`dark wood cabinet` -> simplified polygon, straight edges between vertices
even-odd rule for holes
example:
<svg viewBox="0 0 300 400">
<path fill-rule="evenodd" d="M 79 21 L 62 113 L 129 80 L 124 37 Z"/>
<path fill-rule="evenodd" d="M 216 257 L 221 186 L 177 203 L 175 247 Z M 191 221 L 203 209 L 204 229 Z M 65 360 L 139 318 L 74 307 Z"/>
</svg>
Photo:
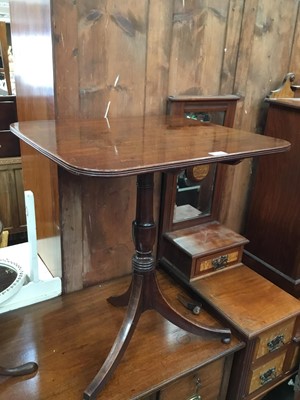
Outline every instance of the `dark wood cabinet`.
<svg viewBox="0 0 300 400">
<path fill-rule="evenodd" d="M 291 150 L 284 154 L 261 158 L 258 162 L 252 193 L 250 197 L 250 204 L 245 233 L 249 243 L 246 247 L 244 262 L 252 268 L 278 285 L 296 297 L 300 297 L 300 208 L 299 204 L 300 192 L 300 99 L 290 99 L 268 99 L 269 105 L 265 130 L 266 135 L 288 140 L 291 144 Z"/>
<path fill-rule="evenodd" d="M 11 133 L 9 128 L 10 124 L 17 121 L 16 96 L 9 95 L 7 96 L 0 96 L 0 218 L 4 224 L 4 229 L 9 231 L 10 242 L 14 244 L 19 241 L 23 241 L 23 237 L 26 231 L 26 219 L 25 210 L 24 191 L 22 173 L 22 166 L 20 154 L 20 148 L 19 139 Z"/>
<path fill-rule="evenodd" d="M 20 156 L 20 148 L 19 139 L 14 135 L 10 132 L 9 125 L 17 120 L 16 96 L 0 96 L 0 157 L 16 157 Z"/>
</svg>

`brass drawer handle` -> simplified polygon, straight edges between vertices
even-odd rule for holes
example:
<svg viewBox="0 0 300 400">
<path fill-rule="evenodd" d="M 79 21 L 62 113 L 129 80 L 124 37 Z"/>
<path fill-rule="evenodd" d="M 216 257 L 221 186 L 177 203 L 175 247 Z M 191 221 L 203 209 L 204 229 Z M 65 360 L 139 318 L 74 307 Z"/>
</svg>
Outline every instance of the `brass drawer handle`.
<svg viewBox="0 0 300 400">
<path fill-rule="evenodd" d="M 262 374 L 260 376 L 260 381 L 261 385 L 264 385 L 269 382 L 276 378 L 276 367 L 272 367 L 274 368 L 271 368 Z"/>
<path fill-rule="evenodd" d="M 273 339 L 267 343 L 267 345 L 269 352 L 272 352 L 276 350 L 281 347 L 284 343 L 284 335 L 282 334 L 283 335 L 278 335 Z"/>
<path fill-rule="evenodd" d="M 212 260 L 212 265 L 214 269 L 214 270 L 218 270 L 223 268 L 226 267 L 228 260 L 228 255 L 223 255 L 219 257 Z"/>
<path fill-rule="evenodd" d="M 202 398 L 198 393 L 199 390 L 201 386 L 201 381 L 199 376 L 197 375 L 194 376 L 196 389 L 195 392 L 195 394 L 194 394 L 190 397 L 186 400 L 202 400 Z"/>
</svg>

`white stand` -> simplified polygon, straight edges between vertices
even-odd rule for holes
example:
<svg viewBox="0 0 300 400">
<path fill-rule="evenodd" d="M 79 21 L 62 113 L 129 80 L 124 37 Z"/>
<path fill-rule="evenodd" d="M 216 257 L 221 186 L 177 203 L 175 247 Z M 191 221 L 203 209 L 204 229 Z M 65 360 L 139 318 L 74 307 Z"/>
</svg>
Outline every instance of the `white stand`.
<svg viewBox="0 0 300 400">
<path fill-rule="evenodd" d="M 53 277 L 37 253 L 37 249 L 36 226 L 35 219 L 34 198 L 33 193 L 29 191 L 25 191 L 26 216 L 27 222 L 28 242 L 3 248 L 0 249 L 0 260 L 9 260 L 17 264 L 23 269 L 27 276 L 27 280 L 17 293 L 13 294 L 10 298 L 0 304 L 0 314 L 12 310 L 43 301 L 60 295 L 62 290 L 61 287 L 61 279 L 58 277 Z"/>
</svg>

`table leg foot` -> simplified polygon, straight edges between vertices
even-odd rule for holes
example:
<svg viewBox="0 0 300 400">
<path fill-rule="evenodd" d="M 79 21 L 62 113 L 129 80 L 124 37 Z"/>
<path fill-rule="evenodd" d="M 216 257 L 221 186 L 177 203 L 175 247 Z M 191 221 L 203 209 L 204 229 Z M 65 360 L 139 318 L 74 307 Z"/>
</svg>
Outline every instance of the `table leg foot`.
<svg viewBox="0 0 300 400">
<path fill-rule="evenodd" d="M 90 384 L 86 389 L 83 396 L 84 400 L 91 400 L 95 399 L 97 395 L 103 388 L 111 376 L 118 365 L 127 347 L 134 332 L 136 325 L 143 310 L 143 301 L 142 294 L 143 276 L 137 276 L 131 291 L 128 307 L 121 327 L 109 354 L 101 368 Z M 120 296 L 122 299 L 123 295 Z"/>
<path fill-rule="evenodd" d="M 5 368 L 0 366 L 0 375 L 3 376 L 21 376 L 29 374 L 31 374 L 37 371 L 38 367 L 39 366 L 35 363 L 33 362 L 29 362 L 22 365 L 16 367 L 10 368 Z"/>
</svg>

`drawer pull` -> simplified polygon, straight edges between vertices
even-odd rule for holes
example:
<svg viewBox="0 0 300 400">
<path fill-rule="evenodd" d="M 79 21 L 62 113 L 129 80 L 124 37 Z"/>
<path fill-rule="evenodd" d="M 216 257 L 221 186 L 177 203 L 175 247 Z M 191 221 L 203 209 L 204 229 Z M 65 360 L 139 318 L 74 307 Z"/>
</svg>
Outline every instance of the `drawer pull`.
<svg viewBox="0 0 300 400">
<path fill-rule="evenodd" d="M 272 367 L 274 368 L 271 368 L 262 374 L 260 376 L 260 381 L 261 385 L 264 385 L 269 382 L 276 378 L 276 367 Z"/>
<path fill-rule="evenodd" d="M 269 350 L 269 352 L 272 352 L 276 350 L 281 347 L 284 343 L 284 335 L 282 334 L 277 336 L 273 339 L 267 343 L 267 346 Z"/>
<path fill-rule="evenodd" d="M 195 391 L 195 395 L 194 393 L 190 398 L 189 396 L 188 400 L 202 400 L 202 398 L 198 393 L 199 390 L 201 386 L 201 381 L 199 376 L 197 375 L 194 376 L 196 389 Z"/>
<path fill-rule="evenodd" d="M 212 265 L 214 269 L 214 270 L 218 270 L 223 268 L 226 267 L 228 260 L 228 255 L 223 255 L 219 257 L 212 260 Z"/>
</svg>

